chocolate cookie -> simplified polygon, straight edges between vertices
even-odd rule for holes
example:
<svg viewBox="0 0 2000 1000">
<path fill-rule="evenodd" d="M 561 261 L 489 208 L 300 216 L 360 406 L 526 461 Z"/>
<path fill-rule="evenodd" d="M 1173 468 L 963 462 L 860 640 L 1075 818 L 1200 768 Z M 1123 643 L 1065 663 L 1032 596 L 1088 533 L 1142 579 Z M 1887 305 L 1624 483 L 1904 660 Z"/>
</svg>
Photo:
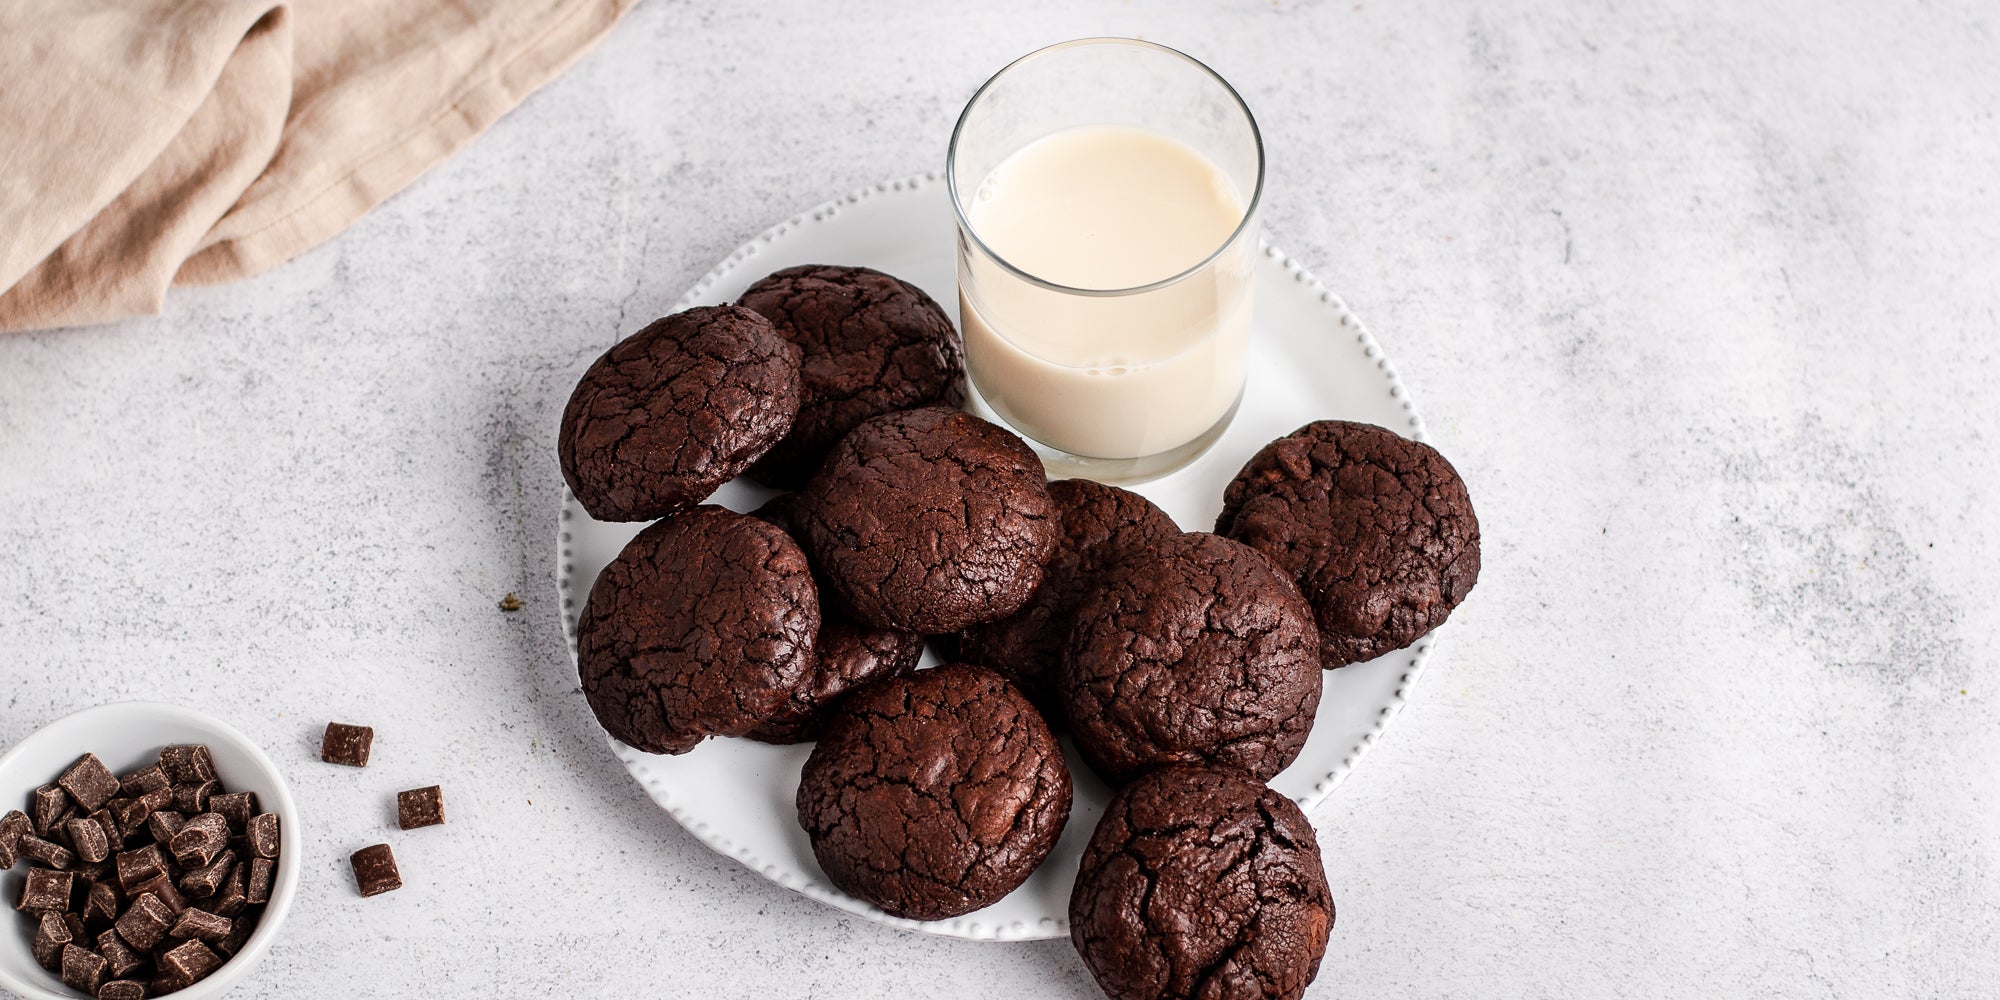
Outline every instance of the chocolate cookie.
<svg viewBox="0 0 2000 1000">
<path fill-rule="evenodd" d="M 821 603 L 821 622 L 815 644 L 813 665 L 805 680 L 794 689 L 788 702 L 777 714 L 747 734 L 750 738 L 773 744 L 791 744 L 817 739 L 829 707 L 845 692 L 879 678 L 906 674 L 915 669 L 925 648 L 922 635 L 888 629 L 874 629 L 855 623 L 825 601 Z M 798 494 L 779 494 L 750 515 L 793 533 L 798 504 Z"/>
<path fill-rule="evenodd" d="M 1058 527 L 1039 458 L 1013 434 L 961 411 L 932 407 L 883 415 L 864 422 L 838 444 L 804 493 L 803 535 L 813 559 L 839 604 L 861 624 L 931 634 L 950 632 L 1014 614 L 1036 588 L 1055 545 Z"/>
<path fill-rule="evenodd" d="M 1085 850 L 1069 905 L 1072 942 L 1110 1000 L 1166 1000 L 1170 998 L 1259 998 L 1297 1000 L 1316 976 L 1335 914 L 1314 832 L 1300 809 L 1290 800 L 1236 771 L 1175 765 L 1137 779 L 1114 795 Z"/>
<path fill-rule="evenodd" d="M 1041 583 L 1021 609 L 1005 619 L 969 628 L 960 636 L 959 659 L 991 667 L 1016 683 L 1047 713 L 1061 704 L 1054 692 L 1053 676 L 1077 608 L 1089 587 L 1104 570 L 1156 542 L 1180 532 L 1173 520 L 1150 501 L 1135 493 L 1089 480 L 1073 479 L 1051 483 L 1047 488 L 1059 515 L 1060 531 L 1054 553 L 1045 569 Z"/>
<path fill-rule="evenodd" d="M 789 431 L 801 400 L 800 351 L 756 312 L 732 306 L 695 308 L 660 319 L 610 349 L 584 373 L 565 408 L 558 439 L 560 466 L 571 490 L 593 518 L 605 521 L 649 520 L 699 504 L 723 483 L 738 475 Z"/>
<path fill-rule="evenodd" d="M 645 752 L 683 754 L 709 735 L 742 735 L 780 713 L 813 667 L 813 642 L 820 623 L 817 593 L 804 554 L 785 531 L 721 507 L 703 506 L 662 519 L 639 533 L 597 577 L 577 625 L 579 673 L 585 695 L 600 724 L 615 738 Z"/>
<path fill-rule="evenodd" d="M 1024 696 L 997 674 L 972 665 L 953 664 L 877 682 L 854 691 L 841 701 L 803 769 L 797 799 L 798 816 L 822 868 L 838 887 L 895 915 L 919 920 L 958 916 L 995 902 L 1026 880 L 1054 847 L 1068 818 L 1073 787 L 1056 738 Z"/>
<path fill-rule="evenodd" d="M 809 265 L 782 269 L 753 284 L 738 303 L 763 315 L 803 351 L 803 400 L 790 433 L 749 469 L 750 476 L 771 486 L 796 490 L 809 480 L 833 445 L 864 420 L 884 413 L 938 403 L 958 406 L 964 395 L 963 345 L 945 312 L 919 288 L 869 268 Z"/>
<path fill-rule="evenodd" d="M 1267 780 L 1296 758 L 1309 733 L 1321 695 L 1321 678 L 1312 613 L 1294 586 L 1253 549 L 1208 533 L 1185 533 L 1160 542 L 1105 574 L 1079 606 L 1057 678 L 1076 748 L 1113 785 L 1167 763 L 1211 763 L 1239 767 Z"/>
<path fill-rule="evenodd" d="M 1273 442 L 1254 455 L 1227 487 L 1216 531 L 1260 550 L 1291 575 L 1317 613 L 1323 665 L 1328 669 L 1367 660 L 1409 645 L 1443 622 L 1474 585 L 1480 566 L 1480 529 L 1465 487 L 1452 465 L 1433 448 L 1372 424 L 1321 420 Z"/>
</svg>

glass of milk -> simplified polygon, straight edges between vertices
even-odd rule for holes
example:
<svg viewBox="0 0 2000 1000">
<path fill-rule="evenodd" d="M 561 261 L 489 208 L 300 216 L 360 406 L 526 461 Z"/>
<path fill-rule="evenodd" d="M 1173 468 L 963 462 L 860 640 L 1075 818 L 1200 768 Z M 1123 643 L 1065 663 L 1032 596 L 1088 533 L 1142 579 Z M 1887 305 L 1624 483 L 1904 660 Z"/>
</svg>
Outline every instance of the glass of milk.
<svg viewBox="0 0 2000 1000">
<path fill-rule="evenodd" d="M 1256 219 L 1265 170 L 1257 123 L 1235 90 L 1207 66 L 1171 48 L 1131 39 L 1097 38 L 1062 43 L 1030 53 L 993 75 L 968 102 L 952 137 L 946 174 L 957 215 L 960 313 L 976 407 L 1004 422 L 1036 445 L 1052 475 L 1131 483 L 1162 476 L 1200 455 L 1226 428 L 1242 396 L 1250 336 Z"/>
</svg>

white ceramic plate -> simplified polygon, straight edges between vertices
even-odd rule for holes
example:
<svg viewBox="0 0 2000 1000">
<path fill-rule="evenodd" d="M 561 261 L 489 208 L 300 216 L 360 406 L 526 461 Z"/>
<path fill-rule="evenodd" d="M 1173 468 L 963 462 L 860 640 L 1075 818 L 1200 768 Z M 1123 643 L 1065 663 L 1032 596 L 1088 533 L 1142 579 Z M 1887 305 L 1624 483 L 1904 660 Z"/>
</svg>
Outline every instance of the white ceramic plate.
<svg viewBox="0 0 2000 1000">
<path fill-rule="evenodd" d="M 716 739 L 680 757 L 644 754 L 612 739 L 611 746 L 646 791 L 681 824 L 709 846 L 788 888 L 841 909 L 896 926 L 972 939 L 1027 940 L 1065 936 L 1068 895 L 1082 850 L 1108 798 L 1108 790 L 1070 753 L 1077 794 L 1068 827 L 1054 854 L 1022 887 L 991 906 L 956 919 L 923 922 L 894 917 L 833 887 L 817 866 L 793 808 L 798 777 L 811 745 L 776 747 L 744 739 Z M 1336 295 L 1268 244 L 1257 261 L 1256 313 L 1247 391 L 1233 424 L 1209 452 L 1181 470 L 1137 488 L 1189 530 L 1212 529 L 1224 486 L 1256 449 L 1314 419 L 1337 418 L 1373 422 L 1421 440 L 1424 426 L 1381 350 Z M 953 214 L 940 173 L 877 185 L 795 216 L 733 252 L 685 294 L 673 309 L 732 301 L 753 281 L 783 267 L 812 263 L 869 266 L 912 281 L 949 310 L 957 300 Z M 1411 648 L 1324 674 L 1324 693 L 1315 726 L 1299 758 L 1270 783 L 1311 812 L 1349 772 L 1400 708 L 1433 643 L 1429 636 Z M 643 525 L 593 521 L 565 489 L 559 525 L 559 591 L 572 660 L 576 656 L 576 616 L 597 574 Z M 748 512 L 772 493 L 741 479 L 724 486 L 712 501 Z"/>
</svg>

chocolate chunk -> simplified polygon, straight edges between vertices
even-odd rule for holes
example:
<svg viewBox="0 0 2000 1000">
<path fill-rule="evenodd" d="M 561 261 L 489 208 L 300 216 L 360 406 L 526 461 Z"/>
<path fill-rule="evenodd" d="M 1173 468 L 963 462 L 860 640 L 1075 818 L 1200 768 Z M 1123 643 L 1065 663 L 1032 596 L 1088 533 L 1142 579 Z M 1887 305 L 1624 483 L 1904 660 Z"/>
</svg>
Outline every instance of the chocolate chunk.
<svg viewBox="0 0 2000 1000">
<path fill-rule="evenodd" d="M 17 906 L 19 910 L 32 912 L 45 910 L 61 912 L 69 908 L 74 886 L 74 876 L 71 872 L 31 867 L 28 871 Z"/>
<path fill-rule="evenodd" d="M 110 856 L 112 846 L 104 828 L 94 817 L 72 818 L 65 823 L 65 828 L 71 848 L 80 859 L 89 863 L 101 862 Z"/>
<path fill-rule="evenodd" d="M 31 793 L 31 806 L 35 833 L 47 838 L 75 809 L 66 792 L 55 784 L 40 786 Z"/>
<path fill-rule="evenodd" d="M 26 835 L 20 838 L 20 854 L 54 869 L 68 869 L 74 864 L 75 858 L 74 854 L 62 845 L 35 835 Z"/>
<path fill-rule="evenodd" d="M 194 907 L 189 907 L 181 913 L 177 921 L 169 931 L 170 937 L 218 941 L 227 936 L 232 928 L 232 920 Z"/>
<path fill-rule="evenodd" d="M 146 987 L 149 996 L 158 997 L 183 990 L 191 986 L 192 982 L 170 971 L 162 969 L 149 981 Z"/>
<path fill-rule="evenodd" d="M 233 957 L 243 948 L 254 930 L 256 914 L 233 921 L 231 933 L 213 945 L 216 951 L 226 957 Z"/>
<path fill-rule="evenodd" d="M 155 842 L 167 842 L 184 826 L 185 816 L 178 811 L 167 809 L 153 812 L 147 819 L 147 830 Z"/>
<path fill-rule="evenodd" d="M 105 958 L 87 949 L 72 943 L 63 948 L 61 960 L 61 978 L 65 984 L 88 995 L 94 995 L 103 981 L 109 963 Z"/>
<path fill-rule="evenodd" d="M 248 861 L 246 900 L 247 904 L 260 905 L 268 903 L 275 876 L 276 862 L 270 858 L 256 857 Z"/>
<path fill-rule="evenodd" d="M 127 976 L 145 964 L 147 959 L 125 942 L 115 929 L 106 929 L 97 936 L 97 952 L 104 956 L 109 964 L 108 971 L 111 976 L 122 978 Z"/>
<path fill-rule="evenodd" d="M 152 812 L 152 806 L 150 800 L 143 796 L 135 799 L 113 799 L 107 805 L 107 810 L 119 828 L 121 836 L 135 832 L 142 828 Z"/>
<path fill-rule="evenodd" d="M 166 972 L 191 984 L 201 979 L 221 965 L 222 960 L 201 940 L 189 940 L 161 955 L 159 960 L 161 968 Z"/>
<path fill-rule="evenodd" d="M 281 842 L 278 814 L 273 813 L 262 813 L 252 818 L 245 831 L 245 837 L 249 852 L 260 858 L 276 858 L 280 852 Z"/>
<path fill-rule="evenodd" d="M 330 721 L 327 726 L 323 738 L 321 756 L 324 762 L 364 768 L 368 763 L 372 746 L 373 732 L 371 727 L 349 725 Z"/>
<path fill-rule="evenodd" d="M 97 810 L 118 793 L 122 783 L 93 753 L 86 753 L 68 768 L 57 780 L 57 784 L 85 811 Z"/>
<path fill-rule="evenodd" d="M 144 1000 L 147 994 L 145 984 L 137 981 L 120 979 L 107 982 L 100 987 L 96 995 L 96 1000 Z"/>
<path fill-rule="evenodd" d="M 167 908 L 170 914 L 177 914 L 187 906 L 185 899 L 175 886 L 174 881 L 175 876 L 169 872 L 163 872 L 129 889 L 127 896 L 134 897 L 146 893 L 152 893 Z"/>
<path fill-rule="evenodd" d="M 399 792 L 397 798 L 399 827 L 404 830 L 443 824 L 445 820 L 440 786 L 432 786 Z"/>
<path fill-rule="evenodd" d="M 147 844 L 141 847 L 118 853 L 114 858 L 119 885 L 130 896 L 137 895 L 131 891 L 135 886 L 165 872 L 166 863 L 159 844 Z"/>
<path fill-rule="evenodd" d="M 87 818 L 97 824 L 104 833 L 109 852 L 121 851 L 125 844 L 140 831 L 128 831 L 122 828 L 108 809 L 100 809 L 90 813 Z"/>
<path fill-rule="evenodd" d="M 229 838 L 228 822 L 218 813 L 204 812 L 189 819 L 169 842 L 169 850 L 183 866 L 207 865 L 224 849 Z"/>
<path fill-rule="evenodd" d="M 137 895 L 129 909 L 113 924 L 118 936 L 139 951 L 150 951 L 165 937 L 174 920 L 175 912 L 151 892 Z"/>
<path fill-rule="evenodd" d="M 217 777 L 208 747 L 201 745 L 176 745 L 166 747 L 161 751 L 159 764 L 172 785 L 195 784 L 214 781 Z"/>
<path fill-rule="evenodd" d="M 148 814 L 153 811 L 170 808 L 176 800 L 176 795 L 172 787 L 149 790 L 141 794 L 137 799 L 147 806 Z"/>
<path fill-rule="evenodd" d="M 120 794 L 135 798 L 146 792 L 169 788 L 172 783 L 162 766 L 156 762 L 120 777 Z"/>
<path fill-rule="evenodd" d="M 390 847 L 386 844 L 376 844 L 352 853 L 350 861 L 361 896 L 368 897 L 401 888 L 402 881 Z"/>
<path fill-rule="evenodd" d="M 205 782 L 174 785 L 172 807 L 190 816 L 210 811 L 210 797 L 221 788 L 218 782 L 211 780 Z"/>
<path fill-rule="evenodd" d="M 53 972 L 59 970 L 62 951 L 74 938 L 72 930 L 61 914 L 51 911 L 44 911 L 39 920 L 36 932 L 32 940 L 32 950 L 37 963 Z"/>
<path fill-rule="evenodd" d="M 219 890 L 236 862 L 236 854 L 226 848 L 210 864 L 190 870 L 179 879 L 178 886 L 187 896 L 201 898 L 212 896 Z"/>
<path fill-rule="evenodd" d="M 88 889 L 83 914 L 85 921 L 101 921 L 107 923 L 114 921 L 119 914 L 120 896 L 112 884 L 107 881 L 93 884 Z"/>
<path fill-rule="evenodd" d="M 11 869 L 18 863 L 20 837 L 33 834 L 33 826 L 27 815 L 19 810 L 12 810 L 0 817 L 0 871 Z"/>
<path fill-rule="evenodd" d="M 247 904 L 247 891 L 245 866 L 237 863 L 230 871 L 209 908 L 214 912 L 226 917 L 235 917 L 243 911 Z"/>
<path fill-rule="evenodd" d="M 233 832 L 240 833 L 244 831 L 249 820 L 257 811 L 257 801 L 254 793 L 248 791 L 213 795 L 209 803 L 209 810 L 223 816 Z"/>
</svg>

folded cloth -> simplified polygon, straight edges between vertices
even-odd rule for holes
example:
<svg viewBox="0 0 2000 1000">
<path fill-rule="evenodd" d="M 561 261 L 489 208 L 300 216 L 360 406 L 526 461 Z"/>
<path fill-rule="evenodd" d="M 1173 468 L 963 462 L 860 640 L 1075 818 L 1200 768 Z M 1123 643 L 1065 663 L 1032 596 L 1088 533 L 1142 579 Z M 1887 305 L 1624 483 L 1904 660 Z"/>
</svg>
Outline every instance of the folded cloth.
<svg viewBox="0 0 2000 1000">
<path fill-rule="evenodd" d="M 573 61 L 615 24 L 630 0 L 0 0 L 0 331 L 78 325 L 158 312 L 171 283 L 220 283 L 260 272 L 326 240 L 465 143 Z"/>
</svg>

